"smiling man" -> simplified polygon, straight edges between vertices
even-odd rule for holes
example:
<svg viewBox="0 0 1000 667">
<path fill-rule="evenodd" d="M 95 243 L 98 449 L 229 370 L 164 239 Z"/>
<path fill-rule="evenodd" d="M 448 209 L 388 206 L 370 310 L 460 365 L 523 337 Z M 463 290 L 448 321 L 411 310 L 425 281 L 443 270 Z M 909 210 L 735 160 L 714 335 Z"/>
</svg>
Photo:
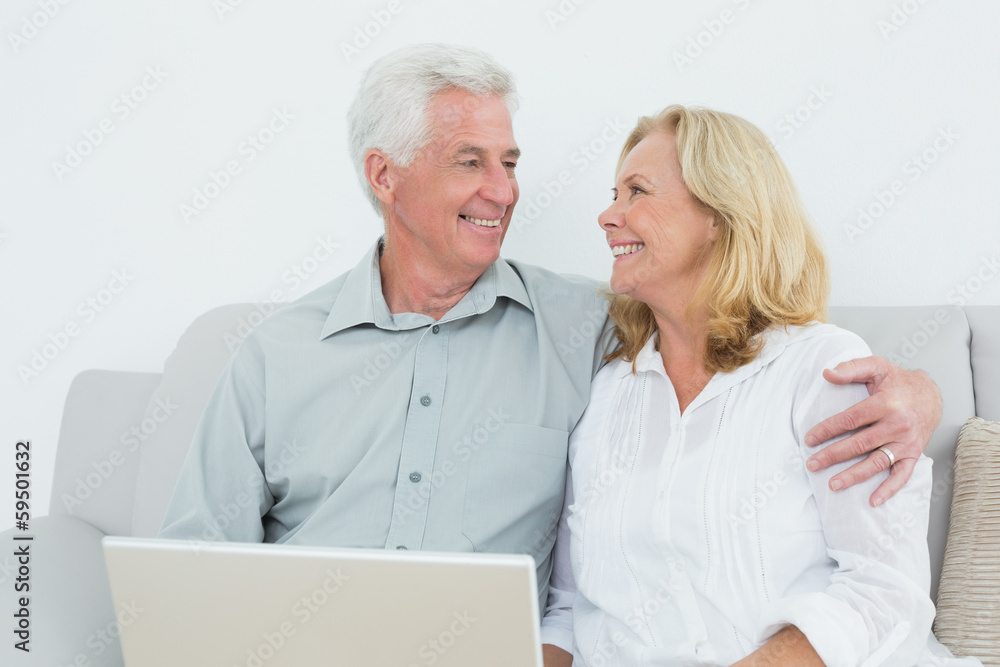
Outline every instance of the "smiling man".
<svg viewBox="0 0 1000 667">
<path fill-rule="evenodd" d="M 375 62 L 365 75 L 350 113 L 351 153 L 366 195 L 385 221 L 385 234 L 352 270 L 268 317 L 250 333 L 226 369 L 200 423 L 162 527 L 161 536 L 368 548 L 525 553 L 536 559 L 540 602 L 545 607 L 555 534 L 563 500 L 568 435 L 584 411 L 592 377 L 601 366 L 607 303 L 594 280 L 560 275 L 498 256 L 519 194 L 515 173 L 520 153 L 510 125 L 517 98 L 511 74 L 480 50 L 442 45 L 417 45 L 398 50 Z M 892 441 L 897 462 L 894 473 L 877 493 L 889 494 L 902 485 L 937 422 L 938 398 L 931 381 L 878 360 L 863 360 L 842 373 L 838 381 L 870 381 L 876 395 L 813 432 L 819 442 L 858 424 L 876 424 L 822 453 L 824 466 Z M 886 457 L 879 453 L 837 476 L 851 484 L 886 468 Z M 249 499 L 224 530 L 217 531 L 213 518 L 236 498 Z M 357 382 L 373 364 L 380 370 L 375 378 Z"/>
</svg>

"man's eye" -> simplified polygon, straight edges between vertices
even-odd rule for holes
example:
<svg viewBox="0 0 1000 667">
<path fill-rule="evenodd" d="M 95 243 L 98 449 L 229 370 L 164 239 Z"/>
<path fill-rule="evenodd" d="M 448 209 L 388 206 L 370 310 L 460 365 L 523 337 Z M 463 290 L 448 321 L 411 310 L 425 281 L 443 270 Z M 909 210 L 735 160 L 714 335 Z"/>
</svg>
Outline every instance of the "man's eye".
<svg viewBox="0 0 1000 667">
<path fill-rule="evenodd" d="M 469 167 L 474 167 L 478 166 L 478 160 L 469 160 L 461 162 L 461 165 Z"/>
<path fill-rule="evenodd" d="M 516 168 L 517 164 L 516 162 L 504 162 L 504 164 L 505 168 L 509 170 L 513 170 Z"/>
</svg>

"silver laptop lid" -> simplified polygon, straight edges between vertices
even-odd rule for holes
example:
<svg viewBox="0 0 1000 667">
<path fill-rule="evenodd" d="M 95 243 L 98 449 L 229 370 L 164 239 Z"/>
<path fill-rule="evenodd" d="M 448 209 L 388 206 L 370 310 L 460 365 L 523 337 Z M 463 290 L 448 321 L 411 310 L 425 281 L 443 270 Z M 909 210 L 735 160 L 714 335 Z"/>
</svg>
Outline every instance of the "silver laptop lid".
<svg viewBox="0 0 1000 667">
<path fill-rule="evenodd" d="M 534 561 L 530 556 L 340 549 L 263 544 L 215 543 L 107 537 L 103 541 L 112 594 L 121 623 L 122 649 L 127 667 L 300 667 L 320 665 L 386 667 L 542 666 L 539 633 L 539 618 Z"/>
</svg>

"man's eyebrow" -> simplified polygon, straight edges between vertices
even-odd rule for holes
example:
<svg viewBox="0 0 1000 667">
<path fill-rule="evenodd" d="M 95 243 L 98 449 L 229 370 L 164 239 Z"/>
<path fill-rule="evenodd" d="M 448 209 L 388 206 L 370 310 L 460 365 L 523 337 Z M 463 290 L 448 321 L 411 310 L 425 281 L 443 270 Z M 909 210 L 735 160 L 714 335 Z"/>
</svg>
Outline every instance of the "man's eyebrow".
<svg viewBox="0 0 1000 667">
<path fill-rule="evenodd" d="M 462 144 L 455 150 L 455 155 L 472 154 L 481 158 L 486 156 L 489 152 L 484 148 L 470 144 Z M 520 149 L 516 148 L 505 150 L 502 157 L 508 157 L 519 158 L 521 154 Z"/>
</svg>

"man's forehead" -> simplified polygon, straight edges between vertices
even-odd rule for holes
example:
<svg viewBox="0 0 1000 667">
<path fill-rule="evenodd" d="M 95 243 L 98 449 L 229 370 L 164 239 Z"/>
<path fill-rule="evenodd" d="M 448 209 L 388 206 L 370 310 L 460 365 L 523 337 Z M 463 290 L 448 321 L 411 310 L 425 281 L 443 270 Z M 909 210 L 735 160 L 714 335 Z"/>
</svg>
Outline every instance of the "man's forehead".
<svg viewBox="0 0 1000 667">
<path fill-rule="evenodd" d="M 493 95 L 479 96 L 467 91 L 451 89 L 437 94 L 431 104 L 431 116 L 433 124 L 440 130 L 456 130 L 465 125 L 473 126 L 483 124 L 511 126 L 511 117 L 506 104 L 499 96 Z"/>
<path fill-rule="evenodd" d="M 521 153 L 514 140 L 510 112 L 505 102 L 497 95 L 478 96 L 466 91 L 452 89 L 438 94 L 432 102 L 430 116 L 435 142 L 448 154 L 467 153 L 483 154 L 498 153 L 516 157 Z"/>
</svg>

